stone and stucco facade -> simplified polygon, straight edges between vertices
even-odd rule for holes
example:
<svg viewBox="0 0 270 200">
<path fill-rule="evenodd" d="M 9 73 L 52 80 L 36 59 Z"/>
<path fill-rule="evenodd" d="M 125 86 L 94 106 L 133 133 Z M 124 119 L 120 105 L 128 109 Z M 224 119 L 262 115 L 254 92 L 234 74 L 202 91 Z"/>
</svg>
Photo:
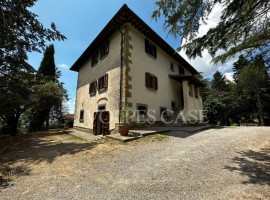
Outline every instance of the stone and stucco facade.
<svg viewBox="0 0 270 200">
<path fill-rule="evenodd" d="M 151 113 L 152 118 L 156 121 L 161 121 L 161 110 L 173 110 L 173 112 L 178 112 L 184 110 L 182 121 L 185 122 L 194 120 L 201 121 L 202 100 L 200 95 L 199 88 L 203 85 L 193 76 L 199 73 L 191 66 L 151 29 L 135 14 L 125 5 L 124 5 L 112 19 L 93 42 L 70 69 L 78 72 L 78 81 L 76 98 L 74 127 L 92 132 L 95 127 L 94 123 L 94 114 L 100 110 L 105 110 L 109 112 L 109 128 L 110 132 L 116 129 L 119 122 L 119 112 L 124 104 L 134 110 L 145 107 L 147 110 L 151 110 L 156 113 Z M 89 91 L 92 83 L 106 74 L 107 80 L 106 88 Z M 102 50 L 99 50 L 104 44 L 108 44 L 108 51 L 104 57 L 98 57 L 98 62 L 93 65 L 93 55 Z M 132 123 L 138 122 L 136 114 L 131 119 Z M 147 79 L 148 73 L 155 78 Z M 150 45 L 150 54 L 147 49 L 146 45 Z M 146 87 L 147 84 L 155 87 Z M 192 115 L 188 112 L 192 110 Z M 148 119 L 147 115 L 143 117 Z"/>
</svg>

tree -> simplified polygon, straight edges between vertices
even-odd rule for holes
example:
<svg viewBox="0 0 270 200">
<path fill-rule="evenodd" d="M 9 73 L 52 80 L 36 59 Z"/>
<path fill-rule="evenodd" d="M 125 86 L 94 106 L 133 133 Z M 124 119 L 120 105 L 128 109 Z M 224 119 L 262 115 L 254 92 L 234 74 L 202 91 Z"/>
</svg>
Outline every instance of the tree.
<svg viewBox="0 0 270 200">
<path fill-rule="evenodd" d="M 213 76 L 213 79 L 211 85 L 212 89 L 216 91 L 223 92 L 228 92 L 228 88 L 229 89 L 227 84 L 226 81 L 226 77 L 222 75 L 219 71 L 216 71 Z"/>
<path fill-rule="evenodd" d="M 51 101 L 57 99 L 49 94 L 50 93 L 46 93 L 46 97 L 45 95 L 41 95 L 39 96 L 40 100 L 36 103 L 32 109 L 32 115 L 30 125 L 30 131 L 36 131 L 41 130 L 46 119 L 47 124 L 46 129 L 50 128 L 49 127 L 49 114 L 51 109 L 56 102 L 57 101 Z M 42 58 L 41 64 L 37 72 L 37 74 L 41 76 L 41 80 L 43 78 L 48 81 L 53 81 L 53 83 L 56 79 L 56 69 L 54 59 L 54 47 L 55 46 L 51 45 L 46 48 L 43 59 Z M 44 84 L 46 85 L 46 81 Z"/>
<path fill-rule="evenodd" d="M 44 53 L 44 56 L 41 62 L 40 66 L 38 70 L 38 74 L 42 75 L 48 78 L 49 81 L 50 79 L 55 82 L 56 72 L 56 68 L 54 60 L 54 53 L 55 53 L 54 49 L 54 45 L 49 45 L 46 49 Z"/>
<path fill-rule="evenodd" d="M 29 69 L 29 70 L 20 73 L 20 76 L 13 74 L 12 78 L 5 76 L 0 76 L 0 86 L 1 84 L 0 91 L 0 116 L 2 123 L 2 132 L 4 132 L 13 135 L 17 135 L 17 128 L 20 116 L 28 109 L 31 105 L 30 97 L 33 91 L 33 87 L 36 83 L 35 77 L 34 75 L 34 71 Z"/>
<path fill-rule="evenodd" d="M 25 66 L 27 66 L 27 52 L 41 52 L 45 47 L 46 41 L 63 40 L 67 38 L 59 32 L 56 28 L 54 23 L 51 24 L 51 29 L 44 28 L 42 24 L 37 20 L 37 15 L 31 12 L 29 8 L 33 6 L 37 0 L 26 0 L 22 1 L 14 0 L 1 0 L 0 5 L 0 13 L 1 17 L 0 24 L 1 33 L 0 34 L 1 38 L 0 42 L 1 46 L 0 55 L 0 73 L 3 75 L 8 75 L 12 71 L 19 71 L 25 69 Z"/>
<path fill-rule="evenodd" d="M 212 95 L 208 95 L 203 102 L 204 112 L 205 112 L 204 114 L 206 115 L 209 122 L 209 123 L 216 124 L 223 116 L 223 114 L 225 110 L 226 109 L 224 104 L 217 98 L 216 98 Z"/>
<path fill-rule="evenodd" d="M 260 56 L 256 56 L 252 63 L 248 66 L 242 69 L 240 72 L 238 76 L 239 85 L 243 90 L 244 93 L 255 98 L 257 109 L 258 107 L 259 118 L 262 126 L 264 126 L 264 103 L 262 100 L 263 96 L 267 95 L 266 91 L 269 90 L 270 86 L 270 79 L 267 68 L 265 65 L 263 58 L 259 55 Z"/>
<path fill-rule="evenodd" d="M 236 81 L 238 81 L 238 76 L 241 70 L 250 64 L 249 60 L 248 60 L 242 55 L 240 55 L 237 61 L 233 63 L 233 68 L 234 76 L 233 74 L 234 81 L 238 82 Z"/>
<path fill-rule="evenodd" d="M 270 42 L 270 22 L 269 18 L 270 2 L 269 0 L 204 0 L 200 1 L 196 0 L 158 0 L 156 3 L 158 9 L 153 12 L 152 17 L 157 20 L 162 14 L 165 18 L 164 28 L 169 30 L 169 33 L 176 37 L 180 36 L 182 39 L 186 39 L 188 42 L 181 47 L 185 49 L 187 55 L 191 58 L 198 56 L 202 56 L 202 51 L 206 48 L 213 58 L 213 63 L 224 62 L 237 53 L 241 52 L 247 55 L 252 55 L 253 53 L 260 54 L 269 60 Z M 206 23 L 206 20 L 213 7 L 219 3 L 223 5 L 223 9 L 220 21 L 216 27 L 212 28 L 205 34 L 203 36 L 197 37 L 198 30 L 202 22 Z M 215 54 L 220 50 L 224 50 L 224 53 L 218 56 Z"/>
<path fill-rule="evenodd" d="M 57 83 L 50 81 L 45 81 L 41 84 L 37 85 L 35 89 L 35 93 L 32 95 L 32 99 L 33 105 L 31 108 L 31 113 L 32 115 L 30 123 L 30 131 L 35 131 L 42 130 L 45 120 L 49 117 L 49 113 L 54 105 L 56 107 L 62 104 L 66 97 L 66 91 Z M 45 128 L 48 129 L 48 127 Z"/>
<path fill-rule="evenodd" d="M 27 62 L 27 53 L 34 52 L 32 51 L 40 52 L 44 49 L 47 41 L 64 40 L 65 36 L 60 33 L 56 28 L 55 24 L 52 23 L 50 29 L 44 28 L 42 24 L 37 20 L 37 16 L 28 9 L 35 4 L 36 0 L 26 0 L 22 1 L 12 0 L 0 0 L 0 30 L 1 28 L 0 37 L 0 44 L 1 46 L 0 53 L 0 116 L 5 132 L 15 135 L 17 134 L 17 127 L 20 116 L 28 109 L 32 106 L 31 96 L 33 95 L 35 86 L 38 83 L 35 77 L 35 71 Z"/>
</svg>

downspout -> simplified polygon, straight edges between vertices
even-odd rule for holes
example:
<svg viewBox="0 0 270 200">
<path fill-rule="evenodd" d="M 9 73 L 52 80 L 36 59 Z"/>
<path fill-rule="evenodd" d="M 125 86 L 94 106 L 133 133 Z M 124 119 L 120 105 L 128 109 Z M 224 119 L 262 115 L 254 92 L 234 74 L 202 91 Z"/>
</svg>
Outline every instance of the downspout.
<svg viewBox="0 0 270 200">
<path fill-rule="evenodd" d="M 119 31 L 121 34 L 121 51 L 120 60 L 121 58 L 120 65 L 120 81 L 119 96 L 119 117 L 118 115 L 119 119 L 119 125 L 120 123 L 120 115 L 122 108 L 122 87 L 123 71 L 123 48 L 124 40 L 124 36 L 123 32 L 119 29 Z"/>
</svg>

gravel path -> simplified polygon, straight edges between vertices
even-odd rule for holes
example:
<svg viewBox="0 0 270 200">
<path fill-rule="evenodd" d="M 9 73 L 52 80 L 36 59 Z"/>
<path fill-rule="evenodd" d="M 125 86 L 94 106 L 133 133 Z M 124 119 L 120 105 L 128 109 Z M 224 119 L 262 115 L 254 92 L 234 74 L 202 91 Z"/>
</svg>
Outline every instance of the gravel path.
<svg viewBox="0 0 270 200">
<path fill-rule="evenodd" d="M 150 136 L 154 141 L 145 140 L 132 142 L 125 145 L 116 144 L 106 145 L 106 143 L 71 154 L 60 155 L 50 162 L 42 161 L 33 163 L 29 161 L 28 166 L 31 170 L 29 176 L 21 176 L 14 181 L 14 185 L 0 189 L 0 199 L 270 199 L 270 128 L 258 127 L 239 127 L 235 128 L 212 129 L 204 131 L 185 138 L 181 138 L 181 132 L 174 131 L 167 137 L 162 137 L 156 140 L 154 136 Z"/>
</svg>

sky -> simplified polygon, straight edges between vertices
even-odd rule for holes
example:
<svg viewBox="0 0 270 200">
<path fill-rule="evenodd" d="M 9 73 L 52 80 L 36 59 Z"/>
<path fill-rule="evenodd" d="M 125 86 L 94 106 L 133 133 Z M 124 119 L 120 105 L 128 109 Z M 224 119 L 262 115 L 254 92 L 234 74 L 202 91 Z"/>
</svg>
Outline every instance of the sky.
<svg viewBox="0 0 270 200">
<path fill-rule="evenodd" d="M 156 9 L 155 0 L 70 0 L 38 0 L 35 6 L 29 9 L 33 12 L 38 15 L 38 20 L 48 29 L 53 21 L 61 33 L 68 38 L 64 41 L 54 41 L 47 44 L 54 44 L 55 48 L 55 63 L 62 74 L 60 81 L 64 83 L 64 85 L 68 92 L 69 100 L 66 104 L 67 104 L 70 113 L 74 113 L 77 81 L 77 72 L 71 71 L 69 69 L 110 20 L 123 4 L 127 4 L 130 9 L 131 9 L 168 43 L 175 49 L 181 46 L 181 38 L 174 38 L 167 33 L 163 27 L 164 20 L 162 17 L 157 21 L 151 19 L 152 12 Z M 237 58 L 233 58 L 223 65 L 219 64 L 215 66 L 211 63 L 210 64 L 211 58 L 207 52 L 203 52 L 203 58 L 197 58 L 194 60 L 189 60 L 183 51 L 179 53 L 200 72 L 203 72 L 205 78 L 211 78 L 214 72 L 218 70 L 224 74 L 230 79 L 232 74 L 231 72 L 232 64 Z M 209 24 L 200 26 L 199 34 L 202 34 L 217 23 L 222 9 L 223 8 L 218 4 L 209 17 Z M 37 69 L 39 66 L 43 56 L 41 53 L 30 53 L 28 56 L 28 63 Z"/>
</svg>

